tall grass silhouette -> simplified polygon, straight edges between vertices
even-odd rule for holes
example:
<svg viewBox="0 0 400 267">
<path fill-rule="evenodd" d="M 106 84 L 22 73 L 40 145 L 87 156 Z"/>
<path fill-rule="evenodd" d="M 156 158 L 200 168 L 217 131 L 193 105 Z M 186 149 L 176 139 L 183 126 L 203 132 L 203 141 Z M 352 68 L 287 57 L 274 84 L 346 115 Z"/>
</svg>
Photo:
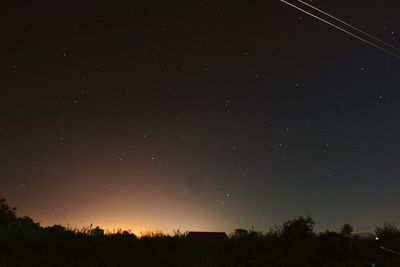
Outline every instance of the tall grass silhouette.
<svg viewBox="0 0 400 267">
<path fill-rule="evenodd" d="M 15 208 L 11 208 L 4 199 L 0 199 L 0 267 L 19 266 L 39 267 L 52 266 L 62 267 L 67 266 L 189 266 L 323 266 L 331 267 L 356 266 L 400 266 L 400 233 L 400 228 L 391 222 L 375 228 L 375 233 L 366 238 L 361 238 L 353 234 L 353 226 L 343 225 L 340 232 L 327 231 L 315 233 L 315 221 L 309 216 L 292 219 L 265 232 L 256 231 L 252 229 L 237 229 L 225 240 L 197 239 L 189 238 L 188 233 L 177 230 L 170 234 L 166 234 L 159 231 L 146 231 L 137 236 L 130 231 L 120 229 L 110 232 L 106 232 L 92 225 L 78 229 L 59 225 L 43 227 L 28 217 L 16 217 Z"/>
</svg>

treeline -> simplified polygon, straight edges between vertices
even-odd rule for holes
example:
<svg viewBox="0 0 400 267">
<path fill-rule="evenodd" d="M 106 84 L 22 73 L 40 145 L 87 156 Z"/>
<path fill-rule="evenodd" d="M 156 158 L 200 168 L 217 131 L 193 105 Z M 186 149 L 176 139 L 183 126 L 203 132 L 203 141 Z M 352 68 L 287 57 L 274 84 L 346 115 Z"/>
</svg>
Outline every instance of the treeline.
<svg viewBox="0 0 400 267">
<path fill-rule="evenodd" d="M 159 232 L 147 234 L 138 239 L 132 232 L 120 231 L 105 234 L 102 229 L 89 227 L 78 230 L 68 229 L 62 226 L 42 227 L 28 217 L 16 217 L 15 208 L 10 208 L 4 199 L 0 199 L 0 267 L 22 266 L 33 267 L 55 266 L 59 267 L 68 266 L 175 266 L 275 266 L 279 267 L 294 266 L 326 266 L 332 267 L 363 266 L 367 267 L 375 266 L 396 267 L 400 266 L 400 229 L 395 225 L 388 223 L 375 229 L 375 233 L 369 238 L 361 238 L 352 234 L 353 228 L 349 225 L 344 225 L 339 233 L 330 231 L 319 233 L 314 232 L 315 223 L 311 217 L 301 217 L 289 221 L 265 233 L 258 232 L 253 230 L 237 229 L 227 240 L 203 240 L 187 238 L 187 233 L 176 232 L 172 235 L 165 235 Z"/>
</svg>

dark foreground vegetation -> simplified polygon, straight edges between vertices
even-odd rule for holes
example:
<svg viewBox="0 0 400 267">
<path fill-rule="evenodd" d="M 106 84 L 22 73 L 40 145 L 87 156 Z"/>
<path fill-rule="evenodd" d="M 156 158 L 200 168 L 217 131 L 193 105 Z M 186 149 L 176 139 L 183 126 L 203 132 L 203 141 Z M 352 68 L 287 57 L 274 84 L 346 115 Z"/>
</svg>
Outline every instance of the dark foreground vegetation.
<svg viewBox="0 0 400 267">
<path fill-rule="evenodd" d="M 10 208 L 4 200 L 0 200 L 0 266 L 22 266 L 37 267 L 54 266 L 58 267 L 67 266 L 192 266 L 324 266 L 330 267 L 353 266 L 375 266 L 396 267 L 400 266 L 400 237 L 400 229 L 392 224 L 386 224 L 382 227 L 376 228 L 375 234 L 379 240 L 372 236 L 368 238 L 355 237 L 352 233 L 352 226 L 344 225 L 340 233 L 327 231 L 323 233 L 314 233 L 314 222 L 310 217 L 294 219 L 265 233 L 248 230 L 238 229 L 227 240 L 205 240 L 188 238 L 186 234 L 178 232 L 170 236 L 159 233 L 151 234 L 138 238 L 133 234 L 121 231 L 107 235 L 99 228 L 87 228 L 79 230 L 71 230 L 58 225 L 43 228 L 28 217 L 18 218 L 15 214 L 15 209 Z"/>
</svg>

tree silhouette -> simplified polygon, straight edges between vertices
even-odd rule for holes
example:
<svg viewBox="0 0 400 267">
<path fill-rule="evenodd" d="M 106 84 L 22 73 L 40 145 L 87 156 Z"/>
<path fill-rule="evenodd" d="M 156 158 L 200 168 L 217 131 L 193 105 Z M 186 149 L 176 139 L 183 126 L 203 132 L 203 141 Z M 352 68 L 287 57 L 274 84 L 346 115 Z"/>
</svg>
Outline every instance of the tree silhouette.
<svg viewBox="0 0 400 267">
<path fill-rule="evenodd" d="M 309 216 L 305 218 L 301 217 L 285 222 L 280 229 L 280 236 L 282 241 L 284 254 L 286 252 L 286 257 L 290 257 L 290 265 L 300 262 L 304 265 L 300 266 L 313 266 L 314 262 L 316 258 L 313 246 L 314 240 L 315 239 L 314 228 L 315 223 L 313 219 Z"/>
<path fill-rule="evenodd" d="M 286 222 L 285 222 L 282 228 L 281 227 L 281 232 L 283 237 L 286 238 L 293 240 L 299 240 L 297 241 L 304 240 L 302 241 L 309 239 L 309 237 L 313 235 L 313 231 L 315 223 L 313 219 L 309 216 L 305 218 L 301 216 L 297 219 L 290 220 Z"/>
<path fill-rule="evenodd" d="M 207 266 L 296 266 L 300 267 L 317 266 L 388 266 L 400 266 L 400 228 L 392 223 L 387 223 L 382 227 L 376 227 L 376 234 L 379 240 L 350 238 L 353 228 L 348 224 L 342 225 L 340 233 L 328 231 L 321 233 L 314 233 L 315 221 L 310 217 L 300 217 L 290 220 L 266 233 L 258 232 L 254 230 L 236 229 L 229 239 L 218 242 L 214 240 L 202 240 L 198 242 L 188 237 L 187 233 L 176 231 L 173 236 L 163 234 L 159 232 L 148 232 L 146 236 L 138 238 L 130 232 L 119 230 L 113 233 L 106 233 L 100 228 L 85 227 L 81 229 L 73 229 L 58 225 L 43 227 L 28 217 L 16 217 L 15 208 L 11 208 L 4 199 L 0 199 L 0 266 L 52 266 L 56 263 L 59 267 L 70 266 Z"/>
<path fill-rule="evenodd" d="M 15 214 L 16 208 L 12 208 L 9 206 L 4 198 L 3 198 L 1 199 L 0 200 L 0 226 L 1 228 L 5 228 L 9 226 L 11 223 L 15 222 L 16 218 L 16 212 Z"/>
<path fill-rule="evenodd" d="M 344 224 L 341 228 L 340 232 L 343 236 L 350 237 L 353 232 L 354 229 L 353 228 L 350 224 Z"/>
</svg>

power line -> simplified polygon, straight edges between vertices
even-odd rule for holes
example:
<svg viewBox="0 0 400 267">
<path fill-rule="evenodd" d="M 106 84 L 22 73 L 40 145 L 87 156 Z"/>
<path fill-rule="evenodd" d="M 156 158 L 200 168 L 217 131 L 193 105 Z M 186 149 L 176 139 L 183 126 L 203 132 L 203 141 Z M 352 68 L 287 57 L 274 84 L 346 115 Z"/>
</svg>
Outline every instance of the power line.
<svg viewBox="0 0 400 267">
<path fill-rule="evenodd" d="M 396 58 L 400 59 L 400 55 L 392 52 L 387 49 L 386 49 L 359 36 L 345 29 L 326 20 L 299 7 L 295 5 L 284 0 L 279 0 L 282 2 L 304 13 L 321 21 L 345 33 L 353 37 L 382 51 Z"/>
</svg>

